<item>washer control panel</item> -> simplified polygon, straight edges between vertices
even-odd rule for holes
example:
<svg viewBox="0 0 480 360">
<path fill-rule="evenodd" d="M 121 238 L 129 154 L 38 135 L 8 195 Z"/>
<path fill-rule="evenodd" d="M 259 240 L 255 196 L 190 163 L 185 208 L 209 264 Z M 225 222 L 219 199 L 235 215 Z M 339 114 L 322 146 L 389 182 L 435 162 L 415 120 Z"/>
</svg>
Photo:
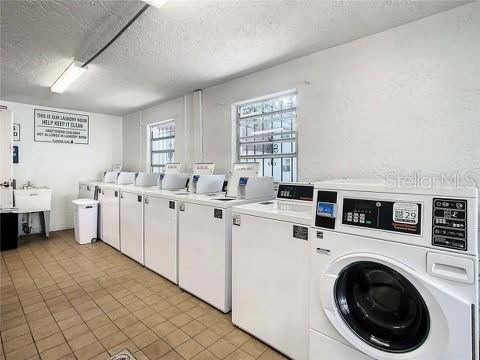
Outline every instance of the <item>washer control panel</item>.
<svg viewBox="0 0 480 360">
<path fill-rule="evenodd" d="M 364 199 L 344 198 L 343 203 L 342 224 L 347 225 L 409 234 L 420 235 L 422 224 L 422 204 L 413 202 L 403 201 L 390 201 L 370 199 Z"/>
<path fill-rule="evenodd" d="M 277 198 L 282 199 L 290 200 L 294 200 L 313 201 L 313 185 L 307 185 L 293 184 L 285 183 L 279 185 L 277 193 Z"/>
<path fill-rule="evenodd" d="M 467 201 L 465 200 L 438 198 L 433 198 L 432 225 L 432 245 L 447 248 L 466 251 L 467 249 Z"/>
</svg>

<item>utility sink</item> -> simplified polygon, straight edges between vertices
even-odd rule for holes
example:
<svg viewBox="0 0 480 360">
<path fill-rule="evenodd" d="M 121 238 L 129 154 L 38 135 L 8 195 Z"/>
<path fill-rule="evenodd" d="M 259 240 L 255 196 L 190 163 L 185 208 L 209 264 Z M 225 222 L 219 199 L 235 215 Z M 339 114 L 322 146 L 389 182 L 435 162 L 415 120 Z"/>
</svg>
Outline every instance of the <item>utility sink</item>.
<svg viewBox="0 0 480 360">
<path fill-rule="evenodd" d="M 14 206 L 19 209 L 20 214 L 21 213 L 51 211 L 51 196 L 52 192 L 51 189 L 44 187 L 39 187 L 35 188 L 20 189 L 14 190 Z"/>
</svg>

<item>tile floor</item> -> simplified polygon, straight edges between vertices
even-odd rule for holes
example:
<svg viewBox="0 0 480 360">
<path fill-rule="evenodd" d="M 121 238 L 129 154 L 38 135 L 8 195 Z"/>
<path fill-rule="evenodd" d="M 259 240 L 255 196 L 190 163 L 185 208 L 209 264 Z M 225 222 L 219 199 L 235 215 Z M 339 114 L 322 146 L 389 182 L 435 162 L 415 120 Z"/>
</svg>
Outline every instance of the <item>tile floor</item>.
<svg viewBox="0 0 480 360">
<path fill-rule="evenodd" d="M 136 263 L 102 242 L 80 246 L 75 242 L 72 231 L 53 232 L 49 240 L 33 235 L 21 238 L 18 249 L 1 253 L 1 337 L 0 360 L 39 359 L 106 359 L 126 348 L 139 360 L 146 359 L 280 359 L 285 358 L 231 324 L 231 314 L 223 314 L 159 276 Z"/>
</svg>

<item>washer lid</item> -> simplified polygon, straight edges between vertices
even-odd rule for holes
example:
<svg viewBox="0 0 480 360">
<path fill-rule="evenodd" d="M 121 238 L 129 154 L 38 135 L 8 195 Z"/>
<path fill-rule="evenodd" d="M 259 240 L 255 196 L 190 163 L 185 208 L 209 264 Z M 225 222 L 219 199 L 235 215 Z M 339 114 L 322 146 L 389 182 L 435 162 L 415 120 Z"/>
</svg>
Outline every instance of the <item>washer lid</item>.
<svg viewBox="0 0 480 360">
<path fill-rule="evenodd" d="M 82 206 L 95 205 L 99 203 L 99 201 L 98 200 L 90 199 L 76 199 L 72 201 L 73 204 L 78 206 Z"/>
</svg>

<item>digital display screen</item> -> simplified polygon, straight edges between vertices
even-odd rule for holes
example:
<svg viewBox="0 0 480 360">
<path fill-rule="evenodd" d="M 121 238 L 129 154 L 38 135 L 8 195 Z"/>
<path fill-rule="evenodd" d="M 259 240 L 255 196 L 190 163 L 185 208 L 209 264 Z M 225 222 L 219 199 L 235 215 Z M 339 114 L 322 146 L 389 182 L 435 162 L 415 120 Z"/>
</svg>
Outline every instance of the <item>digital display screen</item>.
<svg viewBox="0 0 480 360">
<path fill-rule="evenodd" d="M 239 185 L 241 186 L 245 186 L 246 185 L 248 181 L 248 177 L 240 177 L 239 181 Z"/>
<path fill-rule="evenodd" d="M 199 176 L 200 175 L 194 175 L 193 177 L 193 181 L 194 183 L 198 182 Z"/>
<path fill-rule="evenodd" d="M 317 205 L 317 215 L 319 216 L 332 218 L 335 217 L 336 208 L 336 204 L 324 202 L 318 202 Z"/>
</svg>

